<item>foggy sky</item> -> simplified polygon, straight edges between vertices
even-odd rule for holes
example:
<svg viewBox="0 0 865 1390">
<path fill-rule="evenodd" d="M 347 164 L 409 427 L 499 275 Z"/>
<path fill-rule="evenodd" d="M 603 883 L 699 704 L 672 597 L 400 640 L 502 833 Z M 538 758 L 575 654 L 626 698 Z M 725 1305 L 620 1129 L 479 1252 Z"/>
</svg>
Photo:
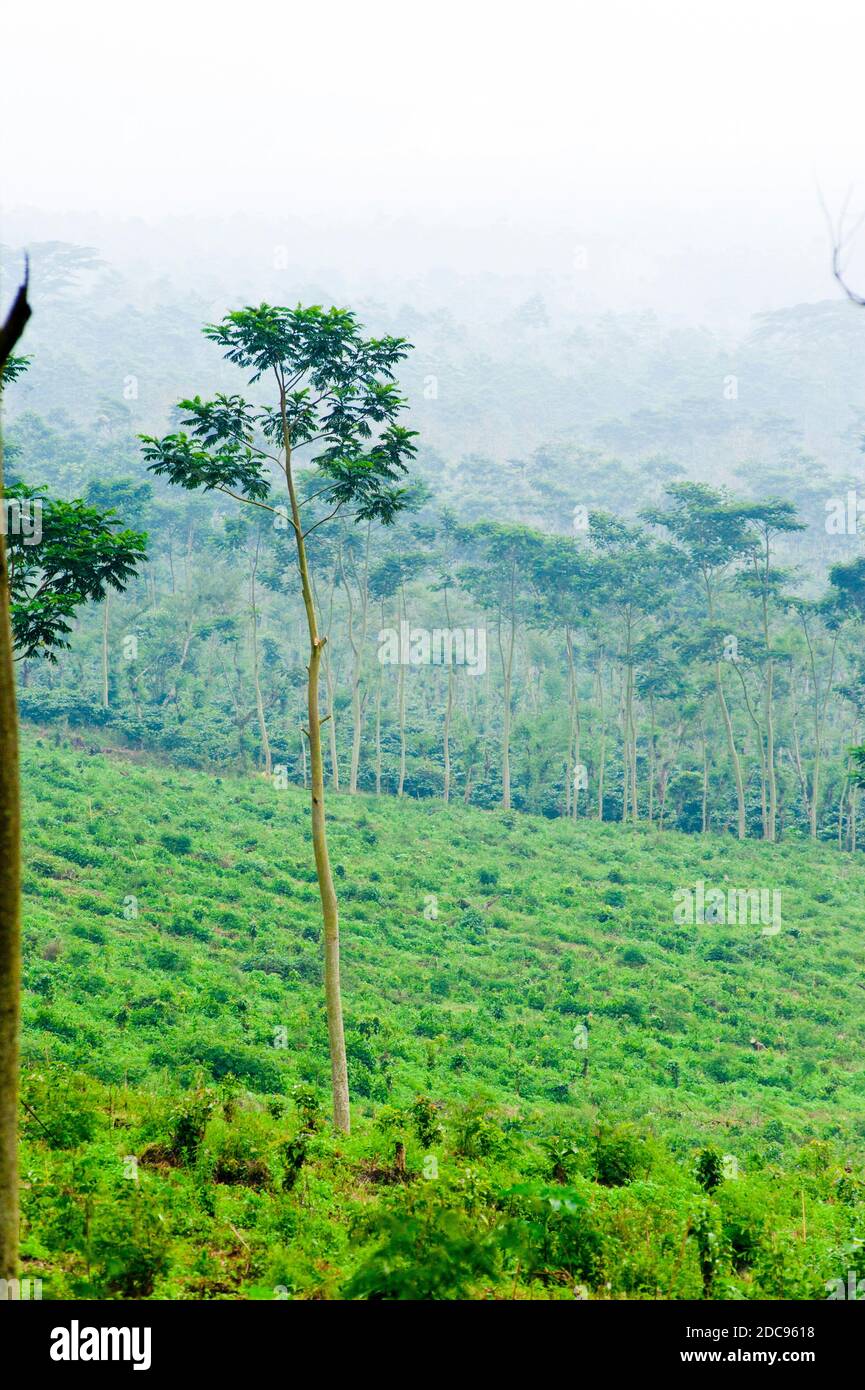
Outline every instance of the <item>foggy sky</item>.
<svg viewBox="0 0 865 1390">
<path fill-rule="evenodd" d="M 851 0 L 725 0 L 598 0 L 513 7 L 481 0 L 323 5 L 166 3 L 121 6 L 93 0 L 71 6 L 52 1 L 37 7 L 16 6 L 3 25 L 5 124 L 0 235 L 6 243 L 54 236 L 95 241 L 103 250 L 187 246 L 195 255 L 267 255 L 282 226 L 292 254 L 412 278 L 441 266 L 532 275 L 565 273 L 582 258 L 595 303 L 616 308 L 647 304 L 699 317 L 835 296 L 817 187 L 834 213 L 852 186 L 851 223 L 865 208 L 865 99 L 856 66 L 865 36 L 865 10 Z M 865 228 L 849 264 L 865 285 Z"/>
</svg>

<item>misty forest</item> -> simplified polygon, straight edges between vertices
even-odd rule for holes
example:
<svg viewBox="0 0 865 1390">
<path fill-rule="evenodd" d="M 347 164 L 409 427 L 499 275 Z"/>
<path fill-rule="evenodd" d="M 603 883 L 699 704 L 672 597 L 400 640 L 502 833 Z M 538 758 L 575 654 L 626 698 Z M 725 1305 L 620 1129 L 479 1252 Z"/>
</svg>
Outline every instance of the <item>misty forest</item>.
<svg viewBox="0 0 865 1390">
<path fill-rule="evenodd" d="M 847 270 L 853 232 L 830 207 L 828 237 L 810 244 L 821 294 L 751 293 L 748 311 L 702 314 L 591 290 L 596 246 L 576 243 L 559 269 L 447 267 L 445 255 L 374 277 L 261 232 L 255 256 L 161 256 L 160 244 L 18 215 L 3 234 L 0 642 L 0 1279 L 19 1296 L 58 1300 L 821 1300 L 865 1296 L 865 457 L 865 278 Z"/>
</svg>

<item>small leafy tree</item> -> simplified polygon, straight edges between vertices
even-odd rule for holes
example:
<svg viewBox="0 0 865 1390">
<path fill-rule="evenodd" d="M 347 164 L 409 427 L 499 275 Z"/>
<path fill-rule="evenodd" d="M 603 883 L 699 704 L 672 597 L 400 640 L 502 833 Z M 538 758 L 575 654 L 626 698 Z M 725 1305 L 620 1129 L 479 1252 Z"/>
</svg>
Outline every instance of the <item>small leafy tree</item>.
<svg viewBox="0 0 865 1390">
<path fill-rule="evenodd" d="M 38 521 L 34 537 L 17 527 L 6 538 L 12 630 L 17 660 L 41 656 L 55 663 L 57 650 L 68 649 L 72 621 L 83 603 L 102 601 L 110 588 L 122 593 L 146 555 L 146 534 L 127 529 L 117 530 L 119 522 L 114 510 L 90 506 L 81 499 L 52 499 L 39 490 L 17 482 L 6 488 L 6 504 L 28 509 Z"/>
<path fill-rule="evenodd" d="M 287 520 L 295 547 L 299 582 L 309 636 L 307 696 L 313 845 L 324 927 L 325 984 L 335 1126 L 346 1134 L 351 1126 L 341 998 L 338 905 L 327 846 L 319 691 L 319 676 L 325 639 L 320 632 L 308 552 L 308 536 L 339 515 L 390 524 L 405 503 L 401 483 L 414 450 L 414 432 L 396 423 L 404 405 L 393 372 L 410 348 L 401 337 L 365 338 L 352 311 L 298 306 L 294 309 L 263 304 L 227 314 L 220 324 L 206 326 L 205 335 L 224 349 L 226 358 L 248 373 L 250 384 L 266 380 L 274 389 L 270 402 L 256 407 L 241 396 L 220 394 L 208 402 L 197 396 L 181 403 L 183 429 L 161 439 L 143 436 L 144 452 L 152 470 L 182 488 L 219 491 L 244 504 L 266 510 Z M 314 474 L 300 489 L 297 468 L 306 460 Z M 288 508 L 275 499 L 273 484 L 286 489 Z M 312 514 L 306 510 L 315 500 L 320 505 Z"/>
<path fill-rule="evenodd" d="M 67 648 L 72 621 L 82 604 L 103 600 L 110 587 L 123 592 L 145 555 L 146 534 L 117 528 L 119 523 L 114 510 L 91 506 L 80 500 L 56 500 L 18 481 L 5 486 L 0 454 L 0 626 L 0 1154 L 0 1277 L 14 1278 L 17 1255 L 18 1210 L 16 1149 L 20 967 L 19 919 L 19 854 L 20 826 L 17 773 L 17 713 L 13 673 L 15 659 L 41 657 L 55 662 L 57 649 Z M 1 369 L 0 384 L 13 380 L 26 368 L 27 359 L 10 357 Z M 27 512 L 27 526 L 8 524 Z"/>
<path fill-rule="evenodd" d="M 698 1152 L 695 1162 L 695 1178 L 704 1191 L 710 1193 L 720 1186 L 724 1176 L 722 1155 L 712 1147 L 706 1147 Z"/>
</svg>

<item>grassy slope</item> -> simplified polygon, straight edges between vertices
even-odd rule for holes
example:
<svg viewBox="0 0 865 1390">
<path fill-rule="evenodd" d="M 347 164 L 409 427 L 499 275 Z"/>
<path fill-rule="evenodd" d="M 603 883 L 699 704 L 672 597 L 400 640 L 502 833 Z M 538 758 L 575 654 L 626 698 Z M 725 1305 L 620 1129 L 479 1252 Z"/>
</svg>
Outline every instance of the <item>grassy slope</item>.
<svg viewBox="0 0 865 1390">
<path fill-rule="evenodd" d="M 290 1294 L 375 1291 L 375 1250 L 387 1234 L 387 1211 L 417 1212 L 416 1248 L 462 1240 L 445 1207 L 474 1242 L 460 1293 L 483 1296 L 514 1266 L 507 1250 L 480 1248 L 511 1220 L 537 1245 L 507 1286 L 546 1298 L 582 1279 L 595 1296 L 799 1295 L 839 1272 L 837 1251 L 861 1230 L 856 1184 L 865 1142 L 862 866 L 826 847 L 791 841 L 775 848 L 718 840 L 361 797 L 331 797 L 331 846 L 342 898 L 345 1003 L 357 1126 L 348 1145 L 317 1131 L 299 1181 L 286 1192 L 284 1144 L 301 1126 L 297 1108 L 265 1100 L 301 1081 L 324 1092 L 328 1068 L 320 985 L 318 908 L 303 792 L 77 753 L 29 737 L 24 752 L 27 821 L 25 1057 L 29 1066 L 25 1136 L 32 1146 L 28 1262 L 61 1291 L 227 1296 L 285 1285 Z M 758 926 L 674 925 L 673 891 L 700 878 L 709 886 L 780 889 L 783 931 L 766 937 Z M 179 1087 L 202 1087 L 211 1116 L 201 1145 L 180 1159 L 174 1143 Z M 740 1166 L 706 1207 L 692 1175 L 695 1150 L 710 1142 Z M 439 1182 L 387 1183 L 395 1138 L 406 1138 L 413 1173 L 432 1152 L 441 1166 Z M 443 1136 L 422 1142 L 405 1110 L 420 1092 L 442 1103 Z M 549 1236 L 547 1181 L 562 1186 L 582 1233 Z M 638 1121 L 649 1145 L 620 1130 L 629 1182 L 610 1175 L 606 1125 Z M 112 1273 L 111 1250 L 124 1243 L 141 1247 L 144 1274 Z M 704 1223 L 717 1222 L 725 1269 L 707 1273 Z M 747 1239 L 724 1213 L 724 1203 L 754 1206 Z M 138 1184 L 122 1176 L 125 1155 L 144 1156 Z M 575 1030 L 588 1021 L 589 1054 L 575 1046 Z M 372 1227 L 358 1235 L 352 1222 L 374 1207 Z M 65 1207 L 51 1195 L 66 1183 Z"/>
</svg>

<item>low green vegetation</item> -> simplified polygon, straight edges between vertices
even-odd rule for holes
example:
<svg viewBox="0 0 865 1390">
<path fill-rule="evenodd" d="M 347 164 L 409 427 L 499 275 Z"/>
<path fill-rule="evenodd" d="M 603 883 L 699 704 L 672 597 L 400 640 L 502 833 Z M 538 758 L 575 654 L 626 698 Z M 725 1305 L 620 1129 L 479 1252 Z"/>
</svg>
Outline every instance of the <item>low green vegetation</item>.
<svg viewBox="0 0 865 1390">
<path fill-rule="evenodd" d="M 22 1273 L 43 1279 L 43 1298 L 823 1298 L 829 1280 L 865 1275 L 865 1100 L 861 995 L 865 949 L 865 866 L 830 847 L 790 835 L 779 845 L 366 796 L 332 797 L 330 840 L 342 909 L 346 1030 L 354 1125 L 350 1139 L 331 1132 L 318 901 L 304 792 L 263 777 L 221 778 L 167 768 L 29 731 L 22 748 L 25 801 L 24 1020 L 22 1106 Z M 761 922 L 675 921 L 681 889 L 779 892 L 780 931 Z"/>
</svg>

